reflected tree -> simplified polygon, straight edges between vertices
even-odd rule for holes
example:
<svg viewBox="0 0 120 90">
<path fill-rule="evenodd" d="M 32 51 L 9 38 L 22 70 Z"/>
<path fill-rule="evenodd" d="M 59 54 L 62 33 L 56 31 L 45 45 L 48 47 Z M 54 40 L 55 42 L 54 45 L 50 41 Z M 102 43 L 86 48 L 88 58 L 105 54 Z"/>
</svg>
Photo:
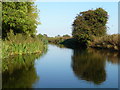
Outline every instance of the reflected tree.
<svg viewBox="0 0 120 90">
<path fill-rule="evenodd" d="M 35 81 L 39 79 L 39 78 L 36 73 L 34 66 L 34 61 L 39 58 L 41 54 L 33 54 L 29 55 L 20 55 L 8 58 L 4 60 L 3 60 L 2 64 L 3 70 L 2 68 L 3 72 L 2 77 L 3 88 L 31 88 L 33 83 L 35 83 Z"/>
<path fill-rule="evenodd" d="M 38 53 L 29 55 L 25 54 L 27 55 L 17 55 L 12 57 L 12 56 L 3 60 L 2 65 L 2 84 L 3 86 L 1 87 L 6 88 L 32 88 L 33 83 L 34 83 L 40 78 L 37 75 L 37 74 L 34 67 L 34 61 L 41 57 L 41 56 L 45 55 L 46 51 L 47 53 L 47 48 L 43 53 L 44 54 Z"/>
<path fill-rule="evenodd" d="M 75 50 L 73 51 L 72 62 L 72 67 L 75 74 L 79 79 L 84 79 L 82 80 L 90 81 L 96 84 L 99 84 L 105 81 L 106 79 L 105 64 L 105 59 L 106 59 L 105 57 L 101 57 L 101 55 L 94 52 L 95 53 L 91 52 L 87 51 L 89 50 Z"/>
<path fill-rule="evenodd" d="M 34 67 L 32 65 L 31 68 L 30 66 L 28 70 L 24 69 L 23 70 L 19 70 L 15 72 L 10 75 L 8 75 L 4 74 L 3 77 L 2 85 L 4 85 L 1 87 L 6 88 L 32 88 L 33 83 L 35 83 L 39 78 L 37 75 L 37 74 Z"/>
</svg>

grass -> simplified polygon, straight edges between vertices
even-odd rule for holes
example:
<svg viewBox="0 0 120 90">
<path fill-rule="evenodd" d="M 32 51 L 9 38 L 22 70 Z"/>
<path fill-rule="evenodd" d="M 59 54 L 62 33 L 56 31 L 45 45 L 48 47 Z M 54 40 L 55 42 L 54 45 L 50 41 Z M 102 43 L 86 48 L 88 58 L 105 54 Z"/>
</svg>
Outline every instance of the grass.
<svg viewBox="0 0 120 90">
<path fill-rule="evenodd" d="M 36 37 L 31 37 L 26 35 L 18 34 L 16 35 L 10 34 L 7 39 L 2 41 L 2 58 L 5 59 L 3 58 L 8 58 L 9 56 L 16 55 L 30 54 L 35 53 L 41 53 L 45 50 L 43 49 L 46 49 L 47 45 L 46 46 L 46 41 L 43 41 L 39 39 L 39 38 L 35 36 Z"/>
<path fill-rule="evenodd" d="M 71 38 L 69 37 L 47 37 L 48 42 L 51 43 L 55 44 L 59 44 L 65 40 Z"/>
<path fill-rule="evenodd" d="M 95 37 L 93 42 L 91 43 L 90 47 L 99 48 L 106 49 L 117 50 L 118 51 L 120 47 L 120 42 L 119 37 L 120 39 L 120 34 L 115 34 L 111 35 L 107 35 L 102 37 Z"/>
</svg>

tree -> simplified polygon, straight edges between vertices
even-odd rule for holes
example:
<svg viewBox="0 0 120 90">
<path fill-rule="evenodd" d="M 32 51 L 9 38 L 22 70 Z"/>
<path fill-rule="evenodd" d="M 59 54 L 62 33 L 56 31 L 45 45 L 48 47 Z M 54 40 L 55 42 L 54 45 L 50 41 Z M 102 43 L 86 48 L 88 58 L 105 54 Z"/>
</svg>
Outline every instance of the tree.
<svg viewBox="0 0 120 90">
<path fill-rule="evenodd" d="M 2 11 L 2 31 L 3 37 L 6 37 L 8 32 L 10 32 L 10 30 L 13 30 L 14 34 L 21 33 L 27 34 L 30 35 L 34 35 L 36 34 L 36 30 L 37 26 L 39 23 L 37 19 L 38 19 L 38 11 L 36 7 L 34 6 L 34 2 L 3 2 L 2 5 L 3 10 Z"/>
<path fill-rule="evenodd" d="M 48 37 L 47 34 L 43 34 L 44 37 Z"/>
<path fill-rule="evenodd" d="M 65 35 L 62 36 L 64 37 L 71 37 L 67 34 Z"/>
<path fill-rule="evenodd" d="M 81 11 L 79 15 L 78 13 L 78 17 L 77 15 L 72 25 L 73 26 L 73 30 L 72 33 L 73 37 L 79 41 L 80 43 L 81 44 L 87 46 L 90 41 L 91 41 L 94 36 L 102 36 L 106 34 L 106 24 L 108 19 L 108 15 L 106 11 L 105 10 L 101 8 L 97 8 L 96 10 L 90 10 L 82 12 Z"/>
</svg>

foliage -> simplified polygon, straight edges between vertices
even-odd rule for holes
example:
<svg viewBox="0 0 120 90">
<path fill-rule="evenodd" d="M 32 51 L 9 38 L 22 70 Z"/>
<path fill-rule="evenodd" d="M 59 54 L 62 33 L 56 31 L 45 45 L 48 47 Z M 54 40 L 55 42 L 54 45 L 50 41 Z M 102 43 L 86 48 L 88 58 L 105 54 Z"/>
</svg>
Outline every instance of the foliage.
<svg viewBox="0 0 120 90">
<path fill-rule="evenodd" d="M 63 37 L 70 37 L 70 35 L 66 34 L 67 35 L 63 35 Z"/>
<path fill-rule="evenodd" d="M 92 41 L 93 37 L 96 36 L 102 36 L 106 34 L 106 25 L 108 17 L 107 13 L 104 9 L 100 8 L 95 9 L 97 10 L 90 10 L 82 12 L 76 16 L 76 17 L 72 25 L 73 26 L 73 30 L 72 33 L 73 37 L 77 39 L 80 43 L 80 44 L 84 46 L 84 45 L 88 46 L 89 42 Z"/>
<path fill-rule="evenodd" d="M 46 43 L 44 43 L 45 41 L 44 42 L 39 39 L 39 38 L 35 36 L 36 37 L 31 37 L 27 35 L 20 34 L 14 35 L 12 32 L 11 30 L 11 32 L 6 35 L 8 36 L 6 40 L 3 41 L 2 46 L 2 58 L 9 58 L 7 57 L 13 55 L 17 54 L 22 55 L 20 54 L 25 54 L 30 53 L 28 54 L 33 53 L 42 53 L 47 46 L 46 47 Z"/>
<path fill-rule="evenodd" d="M 37 36 L 40 40 L 46 44 L 48 44 L 47 36 L 46 35 L 38 34 Z"/>
<path fill-rule="evenodd" d="M 24 33 L 30 35 L 35 35 L 37 26 L 39 23 L 37 19 L 38 19 L 38 11 L 35 5 L 34 6 L 34 2 L 2 2 L 2 9 L 3 7 L 2 12 L 2 30 L 3 38 L 6 37 L 8 32 L 10 32 L 11 28 L 15 34 L 18 33 Z"/>
<path fill-rule="evenodd" d="M 59 36 L 51 37 L 47 37 L 48 42 L 51 43 L 55 44 L 59 44 L 65 40 L 71 38 L 70 36 L 66 36 L 62 37 L 58 35 Z"/>
<path fill-rule="evenodd" d="M 102 37 L 98 37 L 94 38 L 94 40 L 91 44 L 90 46 L 92 47 L 103 48 L 115 50 L 119 50 L 120 46 L 120 42 L 119 37 L 120 39 L 120 34 L 114 34 L 112 35 L 107 35 Z"/>
</svg>

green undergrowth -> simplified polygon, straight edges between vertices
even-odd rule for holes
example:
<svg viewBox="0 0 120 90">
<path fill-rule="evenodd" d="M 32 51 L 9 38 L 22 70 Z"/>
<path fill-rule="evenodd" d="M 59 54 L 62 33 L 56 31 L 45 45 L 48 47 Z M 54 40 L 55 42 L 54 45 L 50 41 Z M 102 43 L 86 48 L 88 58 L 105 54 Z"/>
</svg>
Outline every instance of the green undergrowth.
<svg viewBox="0 0 120 90">
<path fill-rule="evenodd" d="M 100 37 L 95 37 L 93 42 L 92 42 L 90 46 L 95 48 L 108 49 L 119 51 L 120 49 L 120 39 L 119 41 L 120 37 L 120 34 L 114 34 L 112 35 L 108 35 Z"/>
<path fill-rule="evenodd" d="M 71 38 L 69 37 L 47 37 L 48 42 L 54 44 L 59 44 L 67 39 Z"/>
<path fill-rule="evenodd" d="M 44 41 L 40 39 L 36 36 L 33 37 L 26 35 L 19 34 L 15 35 L 11 33 L 9 34 L 8 35 L 7 39 L 3 40 L 2 41 L 2 58 L 5 59 L 3 58 L 8 58 L 9 56 L 16 55 L 30 54 L 35 53 L 42 53 L 47 47 L 47 43 L 44 39 Z"/>
</svg>

